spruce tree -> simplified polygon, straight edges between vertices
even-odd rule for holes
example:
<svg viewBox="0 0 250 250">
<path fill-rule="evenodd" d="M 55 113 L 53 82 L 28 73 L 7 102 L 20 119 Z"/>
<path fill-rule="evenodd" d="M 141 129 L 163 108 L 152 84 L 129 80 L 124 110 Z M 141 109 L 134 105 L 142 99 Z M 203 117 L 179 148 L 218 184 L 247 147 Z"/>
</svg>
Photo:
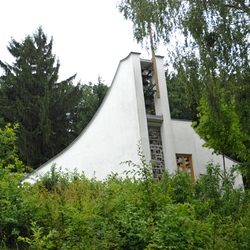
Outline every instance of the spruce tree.
<svg viewBox="0 0 250 250">
<path fill-rule="evenodd" d="M 19 42 L 12 38 L 7 48 L 15 60 L 11 65 L 0 61 L 0 66 L 4 69 L 4 73 L 0 78 L 0 116 L 4 121 L 4 123 L 10 122 L 19 124 L 18 140 L 17 141 L 20 157 L 23 162 L 31 167 L 35 168 L 65 148 L 76 136 L 71 128 L 77 112 L 77 106 L 82 96 L 82 91 L 80 83 L 76 85 L 73 84 L 76 74 L 63 81 L 58 82 L 58 76 L 60 64 L 55 55 L 52 53 L 53 39 L 48 39 L 40 26 L 32 36 L 28 35 L 23 41 Z"/>
</svg>

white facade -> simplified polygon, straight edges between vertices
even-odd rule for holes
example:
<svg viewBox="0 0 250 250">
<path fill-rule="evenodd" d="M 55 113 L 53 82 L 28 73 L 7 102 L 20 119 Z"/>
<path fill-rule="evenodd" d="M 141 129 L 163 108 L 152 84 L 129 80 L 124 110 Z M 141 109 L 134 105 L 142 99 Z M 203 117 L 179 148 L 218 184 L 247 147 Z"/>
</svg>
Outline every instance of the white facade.
<svg viewBox="0 0 250 250">
<path fill-rule="evenodd" d="M 222 164 L 222 156 L 217 156 L 212 154 L 212 150 L 201 147 L 204 143 L 191 127 L 191 122 L 176 120 L 172 120 L 170 117 L 168 98 L 163 65 L 163 58 L 158 56 L 156 58 L 160 95 L 158 99 L 154 93 L 154 113 L 153 115 L 146 115 L 145 100 L 145 86 L 143 85 L 142 72 L 145 70 L 152 73 L 152 64 L 150 60 L 140 60 L 140 54 L 132 52 L 126 59 L 121 60 L 110 88 L 100 107 L 90 123 L 72 144 L 59 154 L 41 166 L 30 176 L 26 180 L 31 182 L 35 175 L 41 175 L 49 171 L 54 163 L 64 171 L 73 171 L 84 172 L 87 178 L 105 179 L 112 172 L 120 175 L 126 170 L 130 169 L 129 165 L 119 163 L 130 160 L 134 163 L 140 163 L 140 159 L 138 155 L 138 145 L 140 142 L 142 151 L 148 161 L 152 160 L 151 140 L 149 137 L 149 127 L 155 127 L 159 129 L 162 145 L 158 145 L 161 149 L 164 166 L 169 172 L 173 172 L 177 170 L 176 158 L 176 154 L 187 154 L 192 156 L 194 175 L 198 176 L 206 171 L 205 167 L 208 162 L 212 161 L 216 163 Z M 235 163 L 227 158 L 226 163 L 227 168 L 231 167 Z M 238 185 L 242 183 L 241 177 L 237 178 Z"/>
</svg>

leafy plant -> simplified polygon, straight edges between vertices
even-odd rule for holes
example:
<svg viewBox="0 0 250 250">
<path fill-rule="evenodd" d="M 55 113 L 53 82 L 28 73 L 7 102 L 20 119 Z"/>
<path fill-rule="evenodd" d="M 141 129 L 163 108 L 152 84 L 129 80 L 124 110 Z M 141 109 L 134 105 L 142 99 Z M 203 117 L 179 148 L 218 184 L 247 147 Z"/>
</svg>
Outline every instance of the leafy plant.
<svg viewBox="0 0 250 250">
<path fill-rule="evenodd" d="M 139 149 L 141 164 L 133 164 L 132 172 L 123 179 L 113 173 L 105 181 L 89 180 L 83 174 L 75 173 L 64 173 L 54 166 L 49 173 L 33 185 L 27 184 L 20 185 L 20 179 L 6 173 L 0 182 L 0 205 L 1 210 L 0 222 L 1 244 L 6 249 L 10 248 L 41 249 L 130 249 L 198 249 L 248 249 L 250 241 L 250 205 L 249 194 L 242 189 L 234 187 L 234 172 L 223 173 L 219 167 L 212 164 L 207 165 L 207 173 L 201 176 L 198 180 L 194 181 L 185 172 L 172 174 L 165 172 L 159 180 L 153 177 L 151 164 L 146 162 L 145 158 Z"/>
</svg>

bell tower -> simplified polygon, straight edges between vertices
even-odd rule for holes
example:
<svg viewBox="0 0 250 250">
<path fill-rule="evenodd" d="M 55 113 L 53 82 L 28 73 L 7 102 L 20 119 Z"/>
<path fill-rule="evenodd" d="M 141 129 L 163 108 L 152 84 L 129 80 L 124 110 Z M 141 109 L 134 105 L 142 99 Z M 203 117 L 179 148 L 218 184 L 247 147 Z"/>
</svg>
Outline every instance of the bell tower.
<svg viewBox="0 0 250 250">
<path fill-rule="evenodd" d="M 145 107 L 147 122 L 151 160 L 154 166 L 153 170 L 155 175 L 159 175 L 167 169 L 170 172 L 174 172 L 176 168 L 175 150 L 170 112 L 166 81 L 165 77 L 165 73 L 163 65 L 163 57 L 159 56 L 155 56 L 156 65 L 153 68 L 153 64 L 151 60 L 140 59 L 141 69 L 143 90 Z M 157 78 L 155 76 L 154 68 L 156 67 Z M 156 85 L 155 78 L 158 82 L 158 90 Z M 157 91 L 159 92 L 157 95 Z"/>
</svg>

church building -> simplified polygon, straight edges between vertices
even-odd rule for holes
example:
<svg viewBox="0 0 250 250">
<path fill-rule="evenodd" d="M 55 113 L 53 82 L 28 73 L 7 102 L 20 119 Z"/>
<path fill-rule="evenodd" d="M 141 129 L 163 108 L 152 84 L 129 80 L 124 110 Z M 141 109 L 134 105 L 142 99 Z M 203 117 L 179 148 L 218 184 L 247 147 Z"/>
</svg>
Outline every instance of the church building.
<svg viewBox="0 0 250 250">
<path fill-rule="evenodd" d="M 140 164 L 140 157 L 138 154 L 138 146 L 148 162 L 152 162 L 154 175 L 157 175 L 166 170 L 170 173 L 174 173 L 177 169 L 187 171 L 194 180 L 206 172 L 206 165 L 210 162 L 217 164 L 223 165 L 223 159 L 221 155 L 213 154 L 213 150 L 203 147 L 204 142 L 194 130 L 191 126 L 191 121 L 171 119 L 169 105 L 165 74 L 164 69 L 163 57 L 159 56 L 155 57 L 156 63 L 154 68 L 151 60 L 141 59 L 139 53 L 131 52 L 127 57 L 120 61 L 110 88 L 101 105 L 89 124 L 75 140 L 66 148 L 60 153 L 41 166 L 31 175 L 25 180 L 33 182 L 36 177 L 50 171 L 52 165 L 56 164 L 57 168 L 61 167 L 63 172 L 77 170 L 79 173 L 84 172 L 87 178 L 95 178 L 98 180 L 104 180 L 109 174 L 114 173 L 123 176 L 125 170 L 131 170 L 130 166 L 123 162 L 130 161 L 136 164 Z M 225 162 L 227 169 L 237 163 L 226 157 Z M 236 180 L 236 184 L 242 184 L 242 179 L 239 175 Z"/>
</svg>

